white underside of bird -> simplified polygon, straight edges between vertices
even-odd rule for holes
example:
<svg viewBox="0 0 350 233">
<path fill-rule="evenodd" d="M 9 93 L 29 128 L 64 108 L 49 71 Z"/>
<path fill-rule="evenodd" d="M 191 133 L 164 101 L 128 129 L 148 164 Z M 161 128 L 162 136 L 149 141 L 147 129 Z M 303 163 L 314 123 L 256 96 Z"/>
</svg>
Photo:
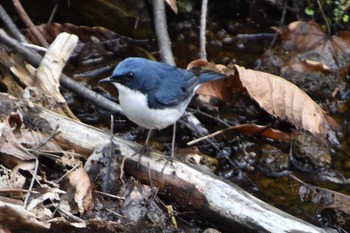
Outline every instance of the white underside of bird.
<svg viewBox="0 0 350 233">
<path fill-rule="evenodd" d="M 118 83 L 114 83 L 118 90 L 119 94 L 119 102 L 123 111 L 128 118 L 128 119 L 142 127 L 149 129 L 162 129 L 170 125 L 175 123 L 183 114 L 193 95 L 191 95 L 184 101 L 182 101 L 179 105 L 172 107 L 168 107 L 165 109 L 153 109 L 148 107 L 148 103 L 147 96 L 140 92 L 128 88 Z"/>
</svg>

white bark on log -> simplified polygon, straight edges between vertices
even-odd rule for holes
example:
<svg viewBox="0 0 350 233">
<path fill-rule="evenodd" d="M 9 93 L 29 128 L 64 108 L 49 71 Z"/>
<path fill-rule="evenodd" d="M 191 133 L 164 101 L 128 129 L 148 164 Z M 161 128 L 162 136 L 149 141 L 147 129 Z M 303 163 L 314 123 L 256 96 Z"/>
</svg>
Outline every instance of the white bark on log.
<svg viewBox="0 0 350 233">
<path fill-rule="evenodd" d="M 143 182 L 149 183 L 150 179 L 147 175 L 151 174 L 152 182 L 168 198 L 181 208 L 192 211 L 207 217 L 214 223 L 224 227 L 227 230 L 237 229 L 241 228 L 259 232 L 337 232 L 330 229 L 322 229 L 288 214 L 258 199 L 234 184 L 219 178 L 212 174 L 207 174 L 180 162 L 174 161 L 172 165 L 166 166 L 162 174 L 161 172 L 165 163 L 162 155 L 158 153 L 151 153 L 150 157 L 143 156 L 140 163 L 140 167 L 137 168 L 138 155 L 134 156 L 135 152 L 140 150 L 140 145 L 114 137 L 114 141 L 118 145 L 122 155 L 128 158 L 126 161 L 124 169 L 127 174 L 134 176 Z M 74 145 L 82 148 L 86 152 L 93 151 L 95 147 L 101 144 L 107 144 L 110 140 L 110 135 L 101 130 L 61 116 L 48 110 L 40 108 L 33 111 L 28 107 L 22 107 L 20 110 L 23 118 L 35 118 L 36 122 L 40 122 L 39 118 L 47 122 L 53 130 L 59 124 L 61 132 L 60 136 L 64 138 L 67 147 Z"/>
</svg>

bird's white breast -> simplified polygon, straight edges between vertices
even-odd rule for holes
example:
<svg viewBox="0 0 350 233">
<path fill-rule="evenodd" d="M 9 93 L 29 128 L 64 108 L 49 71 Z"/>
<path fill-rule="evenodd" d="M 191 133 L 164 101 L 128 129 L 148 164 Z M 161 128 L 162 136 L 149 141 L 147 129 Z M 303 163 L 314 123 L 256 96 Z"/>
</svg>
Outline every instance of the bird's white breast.
<svg viewBox="0 0 350 233">
<path fill-rule="evenodd" d="M 119 100 L 121 107 L 127 118 L 142 127 L 149 129 L 162 129 L 170 125 L 175 123 L 183 114 L 187 106 L 191 99 L 191 96 L 182 103 L 174 107 L 163 109 L 152 109 L 148 107 L 148 101 L 146 96 L 140 92 L 132 90 L 122 85 L 115 83 L 116 87 L 118 88 L 119 94 Z"/>
</svg>

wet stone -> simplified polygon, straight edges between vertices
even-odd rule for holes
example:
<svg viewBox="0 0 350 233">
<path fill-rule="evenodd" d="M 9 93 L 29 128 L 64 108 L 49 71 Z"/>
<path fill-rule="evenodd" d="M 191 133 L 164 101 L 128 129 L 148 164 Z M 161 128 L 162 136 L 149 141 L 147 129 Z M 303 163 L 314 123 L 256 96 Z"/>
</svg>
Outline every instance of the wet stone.
<svg viewBox="0 0 350 233">
<path fill-rule="evenodd" d="M 289 158 L 288 154 L 283 152 L 281 149 L 274 147 L 270 145 L 264 145 L 261 151 L 262 152 L 261 156 L 259 160 L 259 168 L 264 172 L 271 175 L 276 175 L 281 174 L 287 170 L 289 166 Z"/>
<path fill-rule="evenodd" d="M 314 139 L 310 136 L 303 134 L 299 134 L 293 137 L 292 144 L 292 160 L 294 165 L 303 170 L 315 170 L 323 168 L 329 168 L 331 164 L 331 157 L 329 153 L 329 149 Z"/>
</svg>

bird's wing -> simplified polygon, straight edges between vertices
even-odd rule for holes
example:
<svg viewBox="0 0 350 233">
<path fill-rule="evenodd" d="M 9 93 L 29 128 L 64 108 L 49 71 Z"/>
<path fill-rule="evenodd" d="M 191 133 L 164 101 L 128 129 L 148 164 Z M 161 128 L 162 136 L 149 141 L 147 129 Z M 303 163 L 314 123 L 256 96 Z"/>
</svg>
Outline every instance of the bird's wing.
<svg viewBox="0 0 350 233">
<path fill-rule="evenodd" d="M 172 72 L 165 73 L 162 79 L 161 85 L 152 93 L 154 94 L 149 96 L 149 105 L 154 108 L 162 108 L 169 107 L 177 105 L 186 99 L 192 96 L 194 92 L 194 89 L 199 82 L 199 77 L 192 72 L 176 68 L 176 70 L 172 70 Z"/>
</svg>

